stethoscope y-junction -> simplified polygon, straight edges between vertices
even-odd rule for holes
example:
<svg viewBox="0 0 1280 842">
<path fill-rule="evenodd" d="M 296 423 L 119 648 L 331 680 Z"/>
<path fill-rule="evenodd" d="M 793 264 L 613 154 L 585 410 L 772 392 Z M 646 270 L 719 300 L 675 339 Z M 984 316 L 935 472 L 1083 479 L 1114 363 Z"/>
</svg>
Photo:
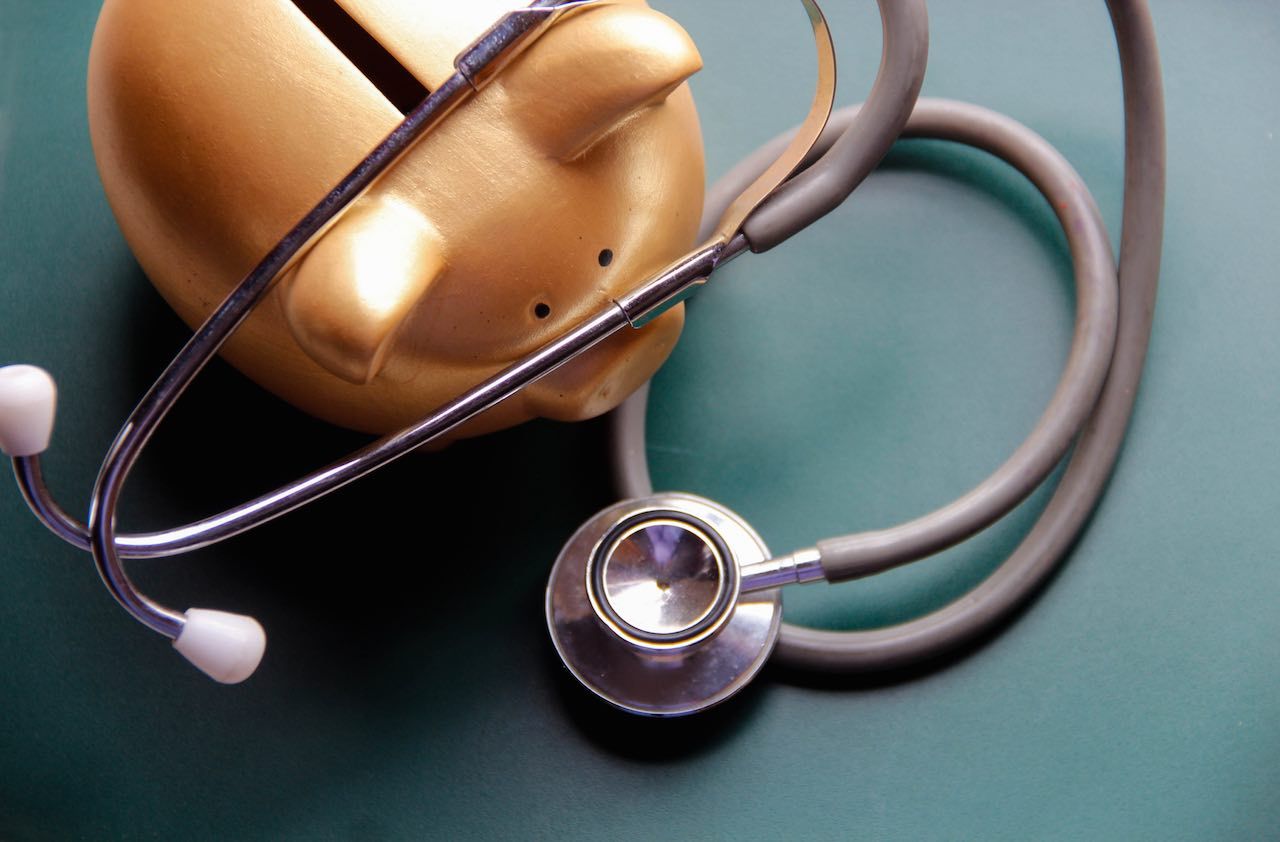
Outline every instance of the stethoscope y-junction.
<svg viewBox="0 0 1280 842">
<path fill-rule="evenodd" d="M 92 553 L 103 580 L 117 601 L 141 623 L 173 640 L 178 651 L 219 682 L 239 683 L 255 672 L 265 649 L 265 633 L 254 618 L 207 609 L 173 610 L 139 593 L 125 572 L 123 560 L 176 555 L 223 541 L 325 495 L 448 433 L 620 330 L 640 327 L 684 298 L 736 256 L 771 249 L 839 205 L 875 167 L 898 137 L 938 138 L 977 147 L 1010 162 L 1043 192 L 1066 232 L 1074 265 L 1078 309 L 1072 348 L 1056 391 L 1031 435 L 995 472 L 961 499 L 896 527 L 820 541 L 813 547 L 775 556 L 751 527 L 724 506 L 689 494 L 653 494 L 644 459 L 645 391 L 631 398 L 613 417 L 615 464 L 629 499 L 601 512 L 571 537 L 554 566 L 546 597 L 547 622 L 556 648 L 573 674 L 595 693 L 622 709 L 657 716 L 688 714 L 722 701 L 743 687 L 772 655 L 807 668 L 846 671 L 899 667 L 936 656 L 993 628 L 1036 591 L 1064 556 L 1101 494 L 1123 438 L 1143 366 L 1159 270 L 1164 192 L 1163 104 L 1158 57 L 1144 0 L 1109 0 L 1124 76 L 1127 131 L 1125 217 L 1118 267 L 1098 209 L 1073 169 L 1045 141 L 1007 117 L 964 103 L 918 99 L 927 55 L 927 18 L 923 0 L 880 0 L 886 47 L 875 86 L 864 106 L 834 112 L 836 52 L 818 4 L 802 0 L 812 22 L 819 59 L 817 95 L 805 124 L 745 161 L 713 188 L 699 247 L 584 319 L 577 326 L 414 424 L 298 481 L 218 515 L 177 529 L 131 536 L 116 533 L 116 510 L 129 473 L 159 423 L 197 375 L 308 247 L 427 133 L 563 19 L 607 0 L 542 0 L 505 16 L 455 60 L 455 71 L 272 249 L 200 328 L 131 414 L 104 461 L 84 524 L 55 503 L 42 478 L 40 460 L 53 428 L 55 389 L 47 373 L 22 365 L 0 370 L 0 438 L 31 509 L 57 536 Z M 1066 458 L 1067 467 L 1041 519 L 1009 559 L 978 588 L 950 606 L 897 627 L 853 633 L 809 631 L 782 623 L 781 586 L 864 577 L 935 554 L 990 526 L 1028 497 Z"/>
</svg>

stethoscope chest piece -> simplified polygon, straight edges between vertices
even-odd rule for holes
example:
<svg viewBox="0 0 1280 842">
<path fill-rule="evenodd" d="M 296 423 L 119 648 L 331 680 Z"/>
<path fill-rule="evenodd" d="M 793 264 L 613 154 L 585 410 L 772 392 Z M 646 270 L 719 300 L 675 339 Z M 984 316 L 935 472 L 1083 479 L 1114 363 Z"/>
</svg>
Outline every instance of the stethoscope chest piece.
<svg viewBox="0 0 1280 842">
<path fill-rule="evenodd" d="M 553 567 L 545 606 L 551 637 L 566 666 L 587 688 L 613 705 L 634 713 L 663 717 L 690 714 L 718 704 L 742 689 L 758 672 L 774 649 L 781 623 L 781 601 L 778 589 L 740 594 L 741 569 L 770 558 L 762 539 L 736 514 L 709 500 L 687 494 L 666 494 L 615 504 L 588 521 L 567 543 Z"/>
</svg>

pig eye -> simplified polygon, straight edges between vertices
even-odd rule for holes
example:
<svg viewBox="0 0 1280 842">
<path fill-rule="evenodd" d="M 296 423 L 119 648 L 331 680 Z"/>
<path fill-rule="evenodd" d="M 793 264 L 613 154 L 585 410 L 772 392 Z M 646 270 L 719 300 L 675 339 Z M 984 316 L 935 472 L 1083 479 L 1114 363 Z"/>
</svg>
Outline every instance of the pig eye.
<svg viewBox="0 0 1280 842">
<path fill-rule="evenodd" d="M 600 267 L 606 267 L 610 266 L 614 259 L 614 252 L 610 249 L 606 248 L 599 253 L 598 260 Z"/>
<path fill-rule="evenodd" d="M 534 314 L 539 320 L 543 320 L 549 317 L 551 313 L 551 308 L 546 302 L 538 302 L 534 308 Z"/>
</svg>

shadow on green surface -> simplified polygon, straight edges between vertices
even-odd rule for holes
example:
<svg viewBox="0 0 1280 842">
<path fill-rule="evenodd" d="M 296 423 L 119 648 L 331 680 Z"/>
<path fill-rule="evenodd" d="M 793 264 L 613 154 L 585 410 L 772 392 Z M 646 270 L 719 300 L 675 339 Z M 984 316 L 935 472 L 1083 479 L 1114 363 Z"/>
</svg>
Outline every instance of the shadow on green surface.
<svg viewBox="0 0 1280 842">
<path fill-rule="evenodd" d="M 371 688 L 394 686 L 410 649 L 450 648 L 454 667 L 480 660 L 508 634 L 542 634 L 541 623 L 523 631 L 515 621 L 531 620 L 530 593 L 540 596 L 549 559 L 527 560 L 527 548 L 554 542 L 609 498 L 608 478 L 600 468 L 605 448 L 601 426 L 535 424 L 484 439 L 459 443 L 438 453 L 415 455 L 274 524 L 176 565 L 161 562 L 137 566 L 142 584 L 178 604 L 198 594 L 202 605 L 228 603 L 263 615 L 275 632 L 270 660 L 275 682 L 308 684 L 328 675 L 346 677 L 326 684 L 332 694 L 368 700 Z M 369 439 L 307 418 L 216 361 L 182 400 L 156 436 L 126 496 L 125 512 L 146 511 L 149 526 L 200 518 L 338 458 Z M 672 721 L 645 720 L 615 711 L 582 690 L 543 644 L 540 668 L 552 675 L 559 706 L 578 732 L 604 750 L 638 760 L 660 762 L 709 750 L 748 725 L 773 681 L 841 692 L 867 690 L 916 680 L 974 654 L 999 630 L 941 660 L 900 672 L 863 676 L 824 676 L 773 665 L 745 694 L 700 717 Z M 979 155 L 924 141 L 896 149 L 885 166 L 923 170 L 959 181 L 1012 207 L 1055 256 L 1069 285 L 1065 245 L 1047 206 L 1035 207 L 1019 177 Z M 151 292 L 137 296 L 131 329 L 123 367 L 139 395 L 189 334 L 159 297 Z M 914 606 L 945 602 L 982 581 L 1031 526 L 1043 500 L 1036 500 L 950 562 L 944 586 L 928 585 L 907 600 Z M 451 684 L 445 705 L 467 705 L 487 689 L 480 678 Z M 518 618 L 485 615 L 521 603 Z"/>
<path fill-rule="evenodd" d="M 706 753 L 745 732 L 760 713 L 763 693 L 768 693 L 768 680 L 759 680 L 735 697 L 712 709 L 693 716 L 662 719 L 642 717 L 613 708 L 585 689 L 568 671 L 548 645 L 542 666 L 556 675 L 555 685 L 561 714 L 576 731 L 598 748 L 629 760 L 648 763 L 665 763 Z"/>
</svg>

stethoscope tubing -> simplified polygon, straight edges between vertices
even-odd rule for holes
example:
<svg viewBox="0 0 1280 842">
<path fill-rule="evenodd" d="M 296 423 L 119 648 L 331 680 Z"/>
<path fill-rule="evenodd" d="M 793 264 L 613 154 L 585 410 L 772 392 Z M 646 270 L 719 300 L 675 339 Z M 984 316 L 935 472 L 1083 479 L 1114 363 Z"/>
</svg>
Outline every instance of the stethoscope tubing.
<svg viewBox="0 0 1280 842">
<path fill-rule="evenodd" d="M 1132 412 L 1150 335 L 1162 247 L 1165 157 L 1163 92 L 1153 26 L 1145 0 L 1110 0 L 1110 8 L 1120 50 L 1126 109 L 1126 182 L 1124 224 L 1118 273 L 1095 205 L 1073 170 L 1047 143 L 1006 117 L 963 103 L 922 99 L 904 130 L 904 136 L 939 138 L 974 145 L 1012 163 L 1041 188 L 1060 217 L 1074 257 L 1080 307 L 1073 356 L 1086 355 L 1088 364 L 1069 365 L 1053 402 L 1027 441 L 992 477 L 951 505 L 894 528 L 821 541 L 816 549 L 830 581 L 866 576 L 934 554 L 982 530 L 1011 510 L 1044 480 L 1079 433 L 1062 480 L 1037 523 L 1013 554 L 983 583 L 957 601 L 916 620 L 886 628 L 851 632 L 822 631 L 784 624 L 776 655 L 783 664 L 820 671 L 857 672 L 902 669 L 949 653 L 999 626 L 1044 585 L 1085 525 L 1104 490 L 1119 453 Z M 640 391 L 613 415 L 614 465 L 621 495 L 635 498 L 653 493 L 643 448 L 647 390 Z M 756 154 L 713 188 L 707 217 L 714 218 L 716 208 L 781 140 Z M 858 119 L 856 110 L 847 109 L 834 116 L 832 132 L 837 134 Z M 1098 354 L 1106 351 L 1105 382 L 1096 383 Z M 1111 309 L 1114 344 L 1101 321 Z M 1081 321 L 1094 321 L 1092 328 L 1082 330 Z"/>
<path fill-rule="evenodd" d="M 782 662 L 798 667 L 828 671 L 864 671 L 906 667 L 936 658 L 976 641 L 1002 625 L 1046 583 L 1075 542 L 1101 498 L 1118 459 L 1133 412 L 1148 349 L 1157 296 L 1163 240 L 1166 160 L 1164 95 L 1155 30 L 1146 0 L 1108 0 L 1120 57 L 1125 109 L 1125 194 L 1118 274 L 1119 307 L 1115 348 L 1106 383 L 1070 455 L 1063 477 L 1034 527 L 1006 562 L 971 594 L 918 620 L 880 630 L 848 633 L 813 630 L 784 625 L 777 653 Z"/>
</svg>

